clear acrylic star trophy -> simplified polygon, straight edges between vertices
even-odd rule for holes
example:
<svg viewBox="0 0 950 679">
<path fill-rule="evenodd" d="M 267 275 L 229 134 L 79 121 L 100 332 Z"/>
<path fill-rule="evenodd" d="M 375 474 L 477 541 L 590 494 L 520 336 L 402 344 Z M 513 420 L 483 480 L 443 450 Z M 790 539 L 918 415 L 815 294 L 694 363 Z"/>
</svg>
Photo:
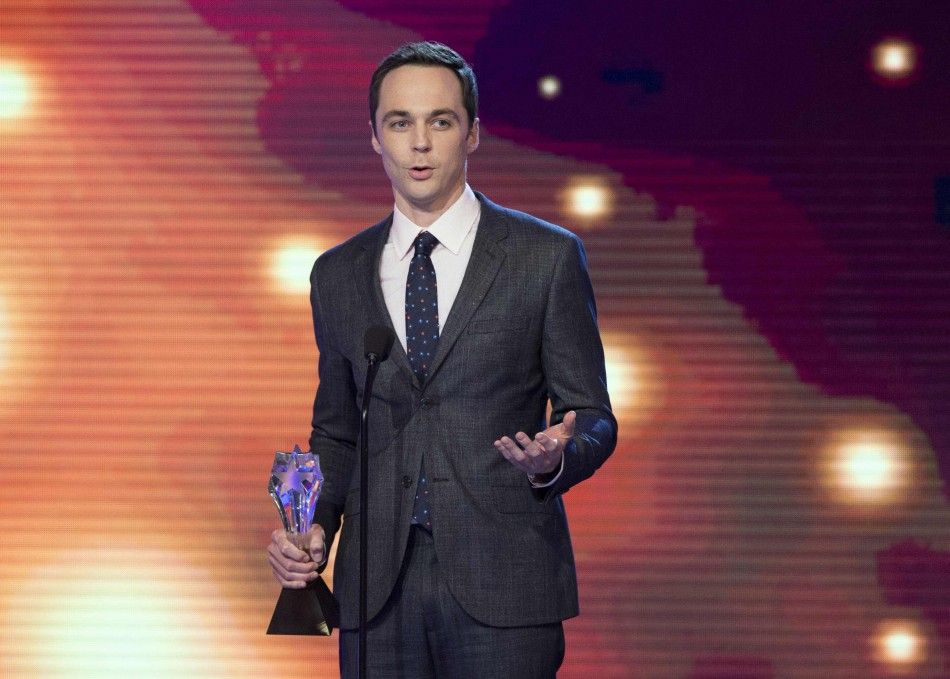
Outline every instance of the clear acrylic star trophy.
<svg viewBox="0 0 950 679">
<path fill-rule="evenodd" d="M 322 487 L 323 477 L 320 470 L 318 456 L 310 452 L 304 453 L 296 445 L 291 453 L 276 452 L 269 483 L 269 493 L 279 512 L 283 527 L 291 541 L 301 550 L 308 551 L 305 535 L 311 528 L 315 506 Z M 267 630 L 267 634 L 312 635 L 328 636 L 338 624 L 339 613 L 338 604 L 324 581 L 319 577 L 302 589 L 283 588 Z"/>
</svg>

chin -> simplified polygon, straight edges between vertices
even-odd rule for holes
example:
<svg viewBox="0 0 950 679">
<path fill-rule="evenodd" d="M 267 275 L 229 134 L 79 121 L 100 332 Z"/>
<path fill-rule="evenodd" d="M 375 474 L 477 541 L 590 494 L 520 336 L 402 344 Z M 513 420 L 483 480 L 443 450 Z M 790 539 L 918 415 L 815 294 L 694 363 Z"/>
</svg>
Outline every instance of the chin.
<svg viewBox="0 0 950 679">
<path fill-rule="evenodd" d="M 415 202 L 421 205 L 430 205 L 438 200 L 438 194 L 430 191 L 423 192 L 415 191 L 410 194 L 414 202 Z"/>
</svg>

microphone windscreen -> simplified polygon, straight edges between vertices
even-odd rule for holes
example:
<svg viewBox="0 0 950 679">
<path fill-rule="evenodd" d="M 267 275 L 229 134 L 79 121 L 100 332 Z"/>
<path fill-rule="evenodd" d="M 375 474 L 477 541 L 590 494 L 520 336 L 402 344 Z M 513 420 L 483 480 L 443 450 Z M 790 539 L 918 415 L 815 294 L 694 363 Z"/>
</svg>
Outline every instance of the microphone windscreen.
<svg viewBox="0 0 950 679">
<path fill-rule="evenodd" d="M 388 326 L 373 326 L 368 328 L 364 336 L 364 353 L 366 358 L 369 359 L 371 354 L 375 356 L 378 361 L 383 361 L 387 359 L 395 339 L 395 334 Z"/>
</svg>

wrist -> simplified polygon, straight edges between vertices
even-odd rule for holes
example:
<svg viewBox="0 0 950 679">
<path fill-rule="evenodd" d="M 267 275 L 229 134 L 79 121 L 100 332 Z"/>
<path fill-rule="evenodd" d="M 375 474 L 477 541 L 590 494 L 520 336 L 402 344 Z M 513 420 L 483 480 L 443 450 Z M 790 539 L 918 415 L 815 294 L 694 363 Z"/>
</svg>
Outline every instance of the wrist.
<svg viewBox="0 0 950 679">
<path fill-rule="evenodd" d="M 542 472 L 534 474 L 528 474 L 528 478 L 531 483 L 540 484 L 544 484 L 549 482 L 553 479 L 559 468 L 554 468 L 556 469 L 546 472 Z"/>
</svg>

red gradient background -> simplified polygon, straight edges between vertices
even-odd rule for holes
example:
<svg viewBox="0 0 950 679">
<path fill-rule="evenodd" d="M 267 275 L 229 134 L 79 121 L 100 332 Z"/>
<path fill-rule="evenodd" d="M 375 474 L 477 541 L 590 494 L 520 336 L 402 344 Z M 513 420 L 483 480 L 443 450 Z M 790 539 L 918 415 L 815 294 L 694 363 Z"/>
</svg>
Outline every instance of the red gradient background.
<svg viewBox="0 0 950 679">
<path fill-rule="evenodd" d="M 569 622 L 564 677 L 944 677 L 948 669 L 945 589 L 925 588 L 916 601 L 895 605 L 878 582 L 878 553 L 908 539 L 940 554 L 950 550 L 950 516 L 945 492 L 950 350 L 947 339 L 948 232 L 933 222 L 931 180 L 950 166 L 950 144 L 924 126 L 881 145 L 835 130 L 789 138 L 762 128 L 708 138 L 692 127 L 687 141 L 599 135 L 595 128 L 622 125 L 621 103 L 538 114 L 536 128 L 517 117 L 537 103 L 533 55 L 506 79 L 491 60 L 504 51 L 510 25 L 531 3 L 477 2 L 450 11 L 430 3 L 314 2 L 303 3 L 98 0 L 94 2 L 13 2 L 0 5 L 2 67 L 25 75 L 26 105 L 0 122 L 0 674 L 11 677 L 324 677 L 336 673 L 336 641 L 269 637 L 263 633 L 278 592 L 262 550 L 277 520 L 265 488 L 273 452 L 306 441 L 316 373 L 307 295 L 282 284 L 273 263 L 289 242 L 322 250 L 376 221 L 390 209 L 391 194 L 369 140 L 364 99 L 369 75 L 387 51 L 412 38 L 445 39 L 474 61 L 486 99 L 482 145 L 470 161 L 470 182 L 494 199 L 581 232 L 589 253 L 621 435 L 617 452 L 596 476 L 566 495 L 580 580 L 582 616 Z M 851 493 L 837 453 L 869 437 L 884 447 L 886 492 Z M 577 179 L 595 178 L 613 199 L 607 215 L 580 219 L 562 198 Z M 906 663 L 881 653 L 881 633 L 904 624 L 918 644 Z M 532 31 L 578 29 L 571 16 L 536 4 Z M 490 91 L 520 88 L 526 107 L 489 107 Z M 867 196 L 882 184 L 892 188 L 868 221 Z M 718 94 L 700 91 L 690 107 L 714 106 Z M 557 133 L 575 115 L 587 134 Z M 550 64 L 571 85 L 565 60 Z M 586 66 L 566 39 L 578 74 Z"/>
</svg>

